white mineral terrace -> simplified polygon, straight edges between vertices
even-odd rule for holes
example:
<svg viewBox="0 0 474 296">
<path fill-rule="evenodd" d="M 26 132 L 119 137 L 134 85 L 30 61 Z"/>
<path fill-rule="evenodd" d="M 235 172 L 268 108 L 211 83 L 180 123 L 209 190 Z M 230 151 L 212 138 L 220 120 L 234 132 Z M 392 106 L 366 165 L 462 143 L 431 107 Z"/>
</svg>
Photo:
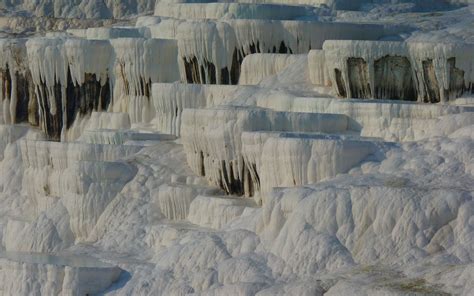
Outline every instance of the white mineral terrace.
<svg viewBox="0 0 474 296">
<path fill-rule="evenodd" d="M 225 18 L 248 19 L 270 19 L 272 20 L 301 18 L 312 15 L 311 7 L 286 5 L 264 4 L 240 3 L 158 3 L 155 6 L 155 16 L 183 19 L 216 19 Z"/>
<path fill-rule="evenodd" d="M 181 131 L 182 113 L 184 109 L 195 108 L 202 108 L 216 106 L 230 102 L 241 95 L 245 96 L 249 92 L 255 89 L 254 87 L 237 86 L 231 85 L 215 85 L 193 84 L 161 83 L 157 83 L 152 85 L 152 95 L 156 113 L 155 123 L 158 130 L 171 134 L 179 136 Z"/>
<path fill-rule="evenodd" d="M 94 258 L 83 256 L 58 256 L 41 254 L 13 252 L 1 252 L 0 257 L 2 268 L 0 275 L 3 284 L 2 291 L 5 295 L 22 294 L 28 294 L 33 291 L 42 295 L 57 295 L 61 294 L 76 295 L 81 295 L 94 294 L 103 291 L 120 277 L 121 269 L 101 262 Z M 34 290 L 30 289 L 34 286 Z"/>
<path fill-rule="evenodd" d="M 327 69 L 329 80 L 340 96 L 351 98 L 397 98 L 405 100 L 417 100 L 421 102 L 443 102 L 457 98 L 465 91 L 472 92 L 474 81 L 474 45 L 459 43 L 440 43 L 436 44 L 425 42 L 381 42 L 359 41 L 328 41 L 323 46 L 324 56 L 320 56 Z"/>
<path fill-rule="evenodd" d="M 172 0 L 37 1 L 31 0 L 0 0 L 0 241 L 0 295 L 208 295 L 257 296 L 290 295 L 474 295 L 474 3 L 470 0 L 252 0 L 248 1 Z"/>
</svg>

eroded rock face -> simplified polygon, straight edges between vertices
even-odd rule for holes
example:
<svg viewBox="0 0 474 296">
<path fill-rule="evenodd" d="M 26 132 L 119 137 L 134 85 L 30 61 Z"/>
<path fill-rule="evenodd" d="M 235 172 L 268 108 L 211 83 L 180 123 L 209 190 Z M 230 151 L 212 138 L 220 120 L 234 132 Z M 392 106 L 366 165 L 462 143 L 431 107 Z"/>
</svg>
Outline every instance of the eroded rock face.
<svg viewBox="0 0 474 296">
<path fill-rule="evenodd" d="M 447 97 L 451 100 L 462 96 L 465 92 L 469 93 L 473 93 L 474 89 L 472 87 L 472 81 L 466 85 L 465 75 L 465 71 L 461 69 L 456 67 L 456 59 L 457 58 L 453 57 L 448 59 L 449 75 L 450 78 L 449 83 L 449 88 L 446 92 L 445 97 Z"/>
<path fill-rule="evenodd" d="M 414 81 L 413 72 L 410 61 L 406 57 L 396 56 L 390 56 L 388 55 L 374 62 L 375 80 L 375 97 L 382 99 L 389 99 L 411 101 L 416 101 L 417 97 L 417 93 Z"/>
<path fill-rule="evenodd" d="M 33 38 L 26 42 L 26 50 L 28 54 L 22 61 L 29 68 L 32 78 L 30 83 L 34 89 L 34 96 L 39 105 L 38 109 L 30 102 L 31 116 L 39 113 L 40 126 L 51 140 L 72 140 L 78 137 L 84 124 L 82 120 L 95 111 L 101 112 L 108 111 L 128 113 L 132 123 L 140 123 L 149 122 L 154 116 L 154 109 L 151 98 L 151 85 L 155 82 L 172 82 L 178 80 L 177 51 L 175 40 L 133 38 L 120 38 L 111 40 L 71 38 L 61 39 Z M 5 75 L 8 86 L 10 80 Z"/>
<path fill-rule="evenodd" d="M 156 113 L 156 121 L 155 119 L 156 128 L 162 132 L 168 133 L 179 137 L 181 133 L 182 114 L 184 109 L 195 108 L 203 108 L 216 106 L 224 104 L 240 98 L 239 94 L 249 91 L 254 91 L 258 90 L 255 86 L 219 85 L 187 84 L 169 83 L 154 83 L 152 88 L 153 98 L 153 102 Z"/>
<path fill-rule="evenodd" d="M 464 94 L 472 92 L 474 57 L 472 53 L 472 45 L 466 44 L 436 44 L 416 42 L 360 41 L 327 41 L 324 46 L 324 56 L 318 55 L 319 64 L 324 64 L 334 90 L 340 97 L 351 98 L 401 100 L 431 103 L 445 102 L 456 99 Z"/>
<path fill-rule="evenodd" d="M 326 39 L 394 39 L 392 25 L 369 25 L 329 21 L 367 16 L 367 12 L 336 12 L 327 7 L 276 6 L 263 3 L 164 3 L 158 7 L 156 16 L 141 16 L 134 27 L 93 28 L 63 32 L 16 42 L 0 40 L 0 93 L 5 123 L 0 125 L 0 249 L 0 291 L 10 295 L 80 295 L 95 294 L 128 295 L 342 295 L 469 294 L 473 289 L 474 259 L 474 212 L 473 99 L 451 100 L 472 90 L 472 48 L 467 45 L 399 42 L 330 41 L 323 46 Z M 381 16 L 394 10 L 412 11 L 415 0 L 372 0 L 270 0 L 290 3 L 325 3 L 335 8 L 343 1 Z M 468 13 L 424 14 L 422 27 L 433 17 L 436 27 Z M 106 0 L 122 7 L 142 3 L 135 0 Z M 42 129 L 14 123 L 17 119 L 35 121 Z M 311 11 L 311 15 L 298 14 L 298 20 L 281 20 L 280 16 L 292 17 L 299 11 Z"/>
<path fill-rule="evenodd" d="M 0 47 L 2 50 L 2 55 L 0 58 L 0 97 L 3 107 L 3 121 L 8 124 L 25 123 L 29 122 L 33 126 L 38 124 L 38 111 L 34 85 L 32 81 L 31 72 L 28 66 L 28 61 L 26 55 L 25 39 L 3 39 L 0 43 Z"/>
<path fill-rule="evenodd" d="M 353 98 L 366 98 L 371 97 L 371 92 L 369 79 L 368 68 L 367 62 L 361 58 L 349 58 L 347 61 L 348 76 L 350 89 Z"/>
<path fill-rule="evenodd" d="M 40 126 L 50 139 L 58 141 L 60 140 L 63 123 L 63 119 L 64 113 L 62 112 L 63 108 L 63 102 L 62 98 L 63 96 L 61 83 L 56 82 L 52 89 L 53 93 L 50 93 L 51 88 L 48 88 L 44 82 L 36 86 L 38 98 L 39 112 Z"/>
<path fill-rule="evenodd" d="M 425 95 L 423 99 L 424 102 L 432 103 L 436 103 L 440 101 L 441 97 L 439 88 L 440 88 L 436 75 L 432 59 L 429 59 L 422 62 L 423 72 L 423 84 L 425 91 Z"/>
<path fill-rule="evenodd" d="M 39 125 L 49 138 L 57 141 L 66 138 L 68 131 L 76 121 L 90 115 L 94 111 L 106 111 L 111 101 L 111 86 L 109 82 L 112 52 L 110 42 L 101 40 L 69 39 L 31 38 L 26 43 L 26 54 L 25 61 L 31 73 L 31 83 L 35 91 L 35 99 L 38 103 L 37 111 L 39 119 Z M 30 110 L 35 111 L 33 103 Z"/>
<path fill-rule="evenodd" d="M 68 85 L 66 90 L 67 96 L 66 108 L 67 110 L 67 128 L 69 128 L 75 121 L 77 114 L 84 116 L 89 114 L 93 111 L 106 111 L 111 101 L 109 78 L 107 77 L 103 86 L 97 78 L 95 74 L 85 73 L 84 83 L 81 85 L 74 85 L 69 73 L 68 78 Z"/>
<path fill-rule="evenodd" d="M 188 109 L 183 112 L 182 135 L 183 142 L 189 164 L 195 173 L 205 177 L 212 184 L 221 188 L 228 194 L 245 195 L 252 196 L 259 185 L 257 163 L 249 157 L 244 157 L 241 137 L 243 132 L 250 131 L 293 131 L 313 133 L 319 132 L 326 133 L 347 131 L 348 126 L 347 117 L 343 115 L 275 112 L 270 110 L 254 110 L 246 108 L 218 107 L 210 109 Z"/>
<path fill-rule="evenodd" d="M 85 73 L 84 83 L 80 85 L 75 85 L 71 78 L 70 70 L 68 70 L 67 86 L 62 86 L 58 81 L 54 86 L 54 93 L 50 94 L 45 82 L 37 86 L 37 90 L 40 109 L 39 110 L 39 117 L 41 120 L 41 126 L 50 139 L 58 141 L 61 139 L 61 135 L 63 128 L 68 129 L 73 125 L 78 116 L 90 115 L 94 111 L 106 111 L 111 101 L 109 79 L 107 78 L 103 86 L 96 78 L 95 74 Z M 54 110 L 50 109 L 54 103 Z"/>
<path fill-rule="evenodd" d="M 312 49 L 320 49 L 324 41 L 328 39 L 347 39 L 354 35 L 363 40 L 373 40 L 386 33 L 389 29 L 375 25 L 359 25 L 337 24 L 310 21 L 276 20 L 253 20 L 232 19 L 202 22 L 184 22 L 178 26 L 176 37 L 179 51 L 181 72 L 181 80 L 189 83 L 228 84 L 238 84 L 242 62 L 247 55 L 257 53 L 305 54 Z"/>
<path fill-rule="evenodd" d="M 217 74 L 216 66 L 211 62 L 204 60 L 203 65 L 200 65 L 198 60 L 195 56 L 190 58 L 183 58 L 185 65 L 186 77 L 187 83 L 204 84 L 238 84 L 241 72 L 241 67 L 245 57 L 250 54 L 261 53 L 259 46 L 259 42 L 257 40 L 257 45 L 253 44 L 250 45 L 250 50 L 247 54 L 242 47 L 240 50 L 234 49 L 232 56 L 232 61 L 230 65 L 225 67 L 220 69 L 220 75 Z M 267 53 L 277 53 L 284 54 L 291 50 L 286 47 L 284 41 L 281 41 L 279 49 L 273 45 L 273 49 Z M 216 77 L 221 77 L 218 82 Z"/>
<path fill-rule="evenodd" d="M 341 70 L 336 68 L 335 70 L 334 68 L 335 82 L 335 86 L 337 87 L 337 91 L 338 95 L 342 97 L 347 97 L 346 84 L 342 74 Z"/>
</svg>

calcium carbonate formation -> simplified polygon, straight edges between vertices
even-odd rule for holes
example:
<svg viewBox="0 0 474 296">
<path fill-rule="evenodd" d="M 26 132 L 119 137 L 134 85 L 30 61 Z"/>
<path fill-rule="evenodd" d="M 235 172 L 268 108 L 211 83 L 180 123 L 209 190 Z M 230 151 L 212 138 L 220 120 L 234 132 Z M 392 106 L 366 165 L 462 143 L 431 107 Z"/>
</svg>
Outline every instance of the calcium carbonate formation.
<svg viewBox="0 0 474 296">
<path fill-rule="evenodd" d="M 196 0 L 58 1 L 0 1 L 0 73 L 0 291 L 5 295 L 447 295 L 470 295 L 474 289 L 474 114 L 474 38 L 472 1 L 364 0 L 293 0 L 209 1 Z"/>
<path fill-rule="evenodd" d="M 5 97 L 9 97 L 10 110 L 16 108 L 16 100 L 29 102 L 30 113 L 21 110 L 9 111 L 28 113 L 19 116 L 18 122 L 24 121 L 23 117 L 30 117 L 31 124 L 38 124 L 54 140 L 75 138 L 67 133 L 76 120 L 95 111 L 129 112 L 132 123 L 148 123 L 156 116 L 151 100 L 151 84 L 157 82 L 173 82 L 235 84 L 239 82 L 242 62 L 247 54 L 260 52 L 303 53 L 312 48 L 321 48 L 323 41 L 329 38 L 344 39 L 350 38 L 373 39 L 401 30 L 379 25 L 338 24 L 310 21 L 236 20 L 223 21 L 183 21 L 162 39 L 144 38 L 148 34 L 146 28 L 90 28 L 84 31 L 72 30 L 74 37 L 56 38 L 32 38 L 27 41 L 5 41 L 5 51 L 10 53 L 4 57 L 4 69 L 15 76 L 13 80 L 4 74 Z M 244 67 L 243 84 L 258 82 L 258 78 L 253 78 Z M 18 80 L 13 72 L 32 76 L 29 82 Z M 5 120 L 16 122 L 16 117 L 6 113 Z M 265 9 L 279 11 L 286 8 L 270 6 Z M 23 65 L 12 65 L 11 71 L 7 59 Z M 267 75 L 283 67 L 279 64 L 275 70 L 269 69 Z M 306 10 L 300 13 L 294 10 L 298 16 L 305 17 Z M 267 61 L 268 57 L 262 56 L 258 60 Z M 18 90 L 17 83 L 26 85 Z M 177 18 L 187 18 L 177 13 Z M 159 19 L 158 24 L 168 21 Z M 23 68 L 18 71 L 12 67 Z"/>
<path fill-rule="evenodd" d="M 460 97 L 464 92 L 473 93 L 474 70 L 474 46 L 469 44 L 449 43 L 434 44 L 425 42 L 381 42 L 359 41 L 327 41 L 323 48 L 324 54 L 313 55 L 313 60 L 320 60 L 314 63 L 324 64 L 331 83 L 340 96 L 350 98 L 365 98 L 394 99 L 435 103 L 440 101 L 445 102 Z M 320 74 L 313 74 L 320 77 Z"/>
<path fill-rule="evenodd" d="M 3 114 L 4 122 L 12 124 L 29 121 L 33 125 L 37 125 L 38 115 L 37 102 L 34 96 L 34 88 L 31 82 L 31 73 L 27 62 L 26 49 L 25 44 L 26 40 L 22 39 L 13 40 L 7 39 L 2 39 L 0 45 L 2 49 L 1 63 L 1 89 L 0 94 L 3 107 Z"/>
</svg>

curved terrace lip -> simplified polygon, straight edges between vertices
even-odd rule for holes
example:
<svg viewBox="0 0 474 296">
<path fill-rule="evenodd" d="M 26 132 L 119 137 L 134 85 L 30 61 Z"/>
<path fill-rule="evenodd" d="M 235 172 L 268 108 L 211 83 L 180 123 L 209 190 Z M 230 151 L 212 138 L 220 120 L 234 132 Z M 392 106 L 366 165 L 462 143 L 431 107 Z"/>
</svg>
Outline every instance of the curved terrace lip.
<svg viewBox="0 0 474 296">
<path fill-rule="evenodd" d="M 50 265 L 61 266 L 63 267 L 68 266 L 76 268 L 110 268 L 115 267 L 114 265 L 107 263 L 101 261 L 96 258 L 84 255 L 53 255 L 41 253 L 17 252 L 12 252 L 9 251 L 5 252 L 0 252 L 0 257 L 11 261 L 25 263 L 33 264 Z"/>
<path fill-rule="evenodd" d="M 474 207 L 474 0 L 37 0 L 0 0 L 0 63 L 0 295 L 48 295 L 371 295 L 388 294 L 471 295 L 474 275 L 473 223 Z"/>
</svg>

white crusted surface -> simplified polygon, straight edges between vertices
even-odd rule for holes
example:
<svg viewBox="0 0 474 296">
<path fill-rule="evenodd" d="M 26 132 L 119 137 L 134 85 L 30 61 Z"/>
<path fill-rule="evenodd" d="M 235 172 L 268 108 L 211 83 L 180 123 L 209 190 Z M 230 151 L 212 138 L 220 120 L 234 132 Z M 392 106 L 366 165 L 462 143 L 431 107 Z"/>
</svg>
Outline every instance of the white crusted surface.
<svg viewBox="0 0 474 296">
<path fill-rule="evenodd" d="M 442 294 L 469 295 L 472 290 L 474 242 L 473 213 L 474 174 L 472 96 L 468 95 L 447 105 L 330 99 L 326 73 L 319 68 L 325 62 L 316 50 L 283 68 L 262 69 L 261 83 L 256 86 L 222 86 L 156 83 L 149 103 L 141 81 L 166 79 L 178 73 L 171 60 L 159 60 L 174 51 L 154 44 L 162 42 L 140 38 L 112 39 L 111 56 L 123 59 L 130 94 L 117 87 L 118 96 L 128 96 L 112 102 L 122 113 L 94 112 L 80 117 L 69 130 L 72 142 L 52 143 L 46 141 L 40 129 L 21 124 L 0 126 L 0 249 L 10 252 L 41 252 L 37 261 L 26 260 L 35 254 L 23 253 L 20 259 L 0 259 L 3 292 L 14 295 L 94 293 L 110 295 L 370 295 Z M 246 54 L 251 52 L 251 41 L 269 42 L 267 50 L 279 45 L 278 35 L 285 31 L 292 45 L 307 53 L 310 43 L 329 38 L 326 34 L 351 37 L 350 24 L 334 25 L 336 31 L 308 29 L 298 22 L 228 20 L 214 22 L 206 21 L 189 34 L 188 53 L 197 53 L 226 65 L 237 39 Z M 469 35 L 467 9 L 411 14 L 413 1 L 393 4 L 380 1 L 363 7 L 368 11 L 332 12 L 320 17 L 341 19 L 350 15 L 354 18 L 393 12 L 395 21 L 403 18 L 427 29 L 410 37 L 429 36 L 429 26 L 439 27 L 433 38 L 447 31 L 449 40 Z M 60 75 L 64 66 L 75 66 L 74 80 L 80 81 L 85 68 L 102 73 L 106 61 L 85 62 L 87 45 L 75 46 L 92 41 L 65 38 L 63 33 L 51 33 L 42 48 L 46 48 L 41 73 L 55 81 L 52 65 Z M 137 23 L 138 32 L 146 37 L 174 38 L 182 21 L 143 17 Z M 90 256 L 111 264 L 88 267 L 63 258 L 78 256 L 84 264 Z M 225 35 L 209 35 L 206 27 L 221 26 Z M 115 74 L 116 67 L 107 69 L 116 85 L 125 86 Z M 225 195 L 226 188 L 234 190 L 243 185 L 240 195 Z M 181 138 L 156 133 L 158 129 L 180 134 Z M 256 57 L 254 69 L 267 61 Z M 256 201 L 245 197 L 244 193 L 253 193 Z M 386 143 L 371 136 L 397 142 Z M 145 100 L 135 100 L 136 91 Z M 61 259 L 47 257 L 56 252 Z M 34 63 L 42 66 L 39 54 Z M 96 286 L 94 291 L 80 290 Z M 319 35 L 312 39 L 311 30 Z"/>
</svg>

